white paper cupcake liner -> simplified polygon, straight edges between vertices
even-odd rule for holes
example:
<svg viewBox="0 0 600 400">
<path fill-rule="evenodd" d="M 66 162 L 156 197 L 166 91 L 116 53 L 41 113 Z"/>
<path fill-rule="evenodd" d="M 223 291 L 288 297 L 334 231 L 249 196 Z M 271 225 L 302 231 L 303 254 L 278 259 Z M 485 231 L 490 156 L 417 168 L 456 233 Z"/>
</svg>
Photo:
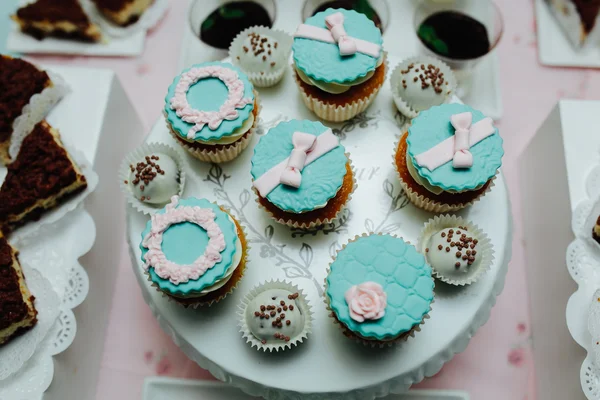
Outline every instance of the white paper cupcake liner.
<svg viewBox="0 0 600 400">
<path fill-rule="evenodd" d="M 283 77 L 287 69 L 287 62 L 291 53 L 293 41 L 292 36 L 285 32 L 280 30 L 272 29 L 262 26 L 253 26 L 244 30 L 237 35 L 232 42 L 229 48 L 229 55 L 233 64 L 244 71 L 252 83 L 257 87 L 271 87 L 278 83 Z M 278 51 L 280 47 L 284 55 L 282 58 L 283 62 L 274 71 L 259 73 L 261 72 L 252 72 L 246 71 L 240 63 L 237 57 L 241 55 L 244 39 L 252 32 L 273 37 L 278 43 Z"/>
<path fill-rule="evenodd" d="M 41 92 L 31 97 L 28 104 L 23 107 L 21 115 L 14 120 L 13 125 L 13 129 L 8 150 L 9 155 L 12 160 L 16 159 L 22 143 L 24 139 L 33 129 L 36 124 L 43 120 L 50 111 L 70 90 L 69 86 L 60 75 L 51 71 L 46 71 L 53 84 L 46 88 Z M 5 164 L 11 160 L 4 160 Z"/>
<path fill-rule="evenodd" d="M 486 190 L 480 193 L 479 195 L 468 202 L 456 204 L 447 204 L 436 201 L 422 195 L 412 190 L 407 183 L 403 180 L 396 163 L 396 156 L 399 142 L 395 146 L 396 150 L 393 155 L 392 160 L 393 166 L 397 173 L 398 178 L 406 196 L 413 205 L 426 211 L 437 213 L 455 212 L 468 207 L 472 205 L 490 192 L 495 185 L 495 179 L 499 172 L 498 170 L 495 175 L 490 179 Z"/>
<path fill-rule="evenodd" d="M 338 210 L 333 218 L 322 218 L 324 219 L 317 218 L 316 220 L 308 222 L 300 222 L 295 220 L 291 217 L 287 219 L 280 218 L 276 218 L 271 211 L 264 206 L 260 201 L 261 196 L 253 185 L 252 188 L 256 196 L 255 200 L 259 208 L 265 211 L 271 219 L 280 224 L 288 226 L 292 228 L 306 229 L 310 229 L 315 227 L 333 223 L 338 218 L 342 212 L 347 207 L 348 203 L 352 200 L 352 196 L 357 187 L 356 171 L 349 157 L 349 153 L 346 153 L 352 172 L 352 189 L 345 204 Z M 287 213 L 292 217 L 294 213 Z M 313 210 L 317 211 L 318 209 Z"/>
<path fill-rule="evenodd" d="M 254 91 L 255 98 L 257 99 L 256 103 L 258 108 L 253 124 L 248 133 L 244 134 L 240 139 L 230 144 L 225 146 L 220 150 L 208 150 L 196 148 L 186 142 L 174 131 L 168 121 L 166 119 L 166 123 L 170 133 L 177 143 L 183 147 L 190 154 L 197 159 L 204 162 L 219 163 L 223 163 L 231 161 L 238 157 L 249 145 L 257 128 L 261 109 L 262 107 L 258 97 L 258 93 Z"/>
<path fill-rule="evenodd" d="M 243 236 L 246 246 L 242 248 L 243 256 L 238 266 L 230 279 L 237 279 L 227 292 L 222 293 L 219 297 L 207 299 L 203 296 L 197 297 L 180 298 L 188 301 L 184 302 L 180 301 L 178 297 L 169 294 L 161 290 L 157 283 L 153 282 L 148 270 L 143 270 L 151 286 L 157 290 L 168 301 L 173 302 L 182 307 L 196 309 L 201 306 L 207 306 L 209 307 L 221 301 L 229 295 L 238 287 L 240 282 L 243 278 L 249 262 L 249 252 L 251 248 L 249 244 L 246 228 L 231 213 L 229 209 L 219 206 L 222 209 L 234 220 L 241 229 L 240 236 Z M 243 269 L 238 277 L 233 276 L 242 265 L 243 263 Z M 224 286 L 225 286 L 230 282 L 228 281 Z M 215 290 L 219 290 L 223 287 L 221 287 Z"/>
<path fill-rule="evenodd" d="M 427 56 L 417 56 L 404 60 L 394 68 L 390 80 L 390 86 L 394 102 L 399 111 L 406 116 L 410 118 L 414 118 L 418 116 L 420 111 L 413 108 L 410 103 L 410 99 L 406 99 L 402 98 L 398 90 L 400 83 L 401 75 L 400 71 L 406 69 L 411 64 L 431 64 L 439 67 L 441 72 L 443 72 L 445 80 L 449 83 L 446 92 L 451 92 L 446 97 L 444 103 L 450 103 L 457 86 L 457 81 L 455 76 L 450 67 L 441 60 Z"/>
<path fill-rule="evenodd" d="M 490 269 L 494 259 L 494 252 L 493 247 L 489 238 L 478 226 L 467 220 L 455 215 L 439 215 L 429 220 L 425 225 L 419 237 L 418 243 L 418 250 L 426 256 L 427 243 L 431 236 L 442 230 L 449 228 L 454 228 L 461 226 L 467 228 L 467 232 L 478 240 L 477 247 L 477 254 L 481 259 L 480 263 L 461 279 L 454 279 L 444 275 L 438 271 L 432 266 L 433 275 L 439 280 L 454 286 L 463 286 L 471 284 L 477 281 L 486 271 Z"/>
<path fill-rule="evenodd" d="M 317 98 L 310 96 L 302 87 L 302 82 L 296 73 L 293 73 L 302 98 L 307 108 L 317 115 L 321 119 L 332 122 L 341 122 L 349 120 L 358 114 L 366 110 L 375 98 L 383 85 L 385 81 L 385 76 L 378 88 L 375 88 L 369 96 L 357 100 L 343 106 L 334 104 L 328 104 Z M 385 55 L 383 64 L 385 69 L 385 75 L 387 75 L 388 67 L 387 55 Z"/>
<path fill-rule="evenodd" d="M 178 192 L 172 195 L 182 196 L 185 187 L 186 175 L 186 164 L 180 152 L 168 145 L 161 143 L 147 143 L 135 149 L 126 156 L 121 163 L 118 174 L 119 183 L 121 190 L 127 201 L 134 209 L 147 215 L 152 214 L 162 209 L 167 203 L 160 205 L 155 205 L 143 202 L 135 197 L 129 185 L 124 182 L 130 180 L 130 165 L 135 165 L 139 162 L 145 159 L 145 157 L 156 153 L 161 153 L 166 155 L 173 159 L 179 171 L 180 182 Z"/>
<path fill-rule="evenodd" d="M 162 19 L 168 10 L 169 6 L 169 0 L 154 0 L 150 6 L 140 17 L 138 21 L 125 27 L 117 25 L 107 19 L 102 14 L 91 0 L 79 0 L 82 7 L 92 22 L 99 26 L 103 34 L 113 38 L 122 38 L 131 36 L 140 31 L 148 31 L 155 27 Z"/>
<path fill-rule="evenodd" d="M 304 292 L 296 286 L 289 282 L 284 280 L 270 280 L 253 288 L 249 293 L 244 296 L 241 303 L 238 307 L 239 325 L 243 338 L 253 347 L 266 352 L 276 352 L 286 350 L 298 345 L 307 339 L 308 335 L 312 333 L 312 326 L 313 312 Z M 264 344 L 252 334 L 246 320 L 246 311 L 252 300 L 259 294 L 271 289 L 278 289 L 287 290 L 293 293 L 297 293 L 300 295 L 296 300 L 305 318 L 304 329 L 294 338 L 287 342 L 283 341 L 280 343 L 268 343 Z"/>
<path fill-rule="evenodd" d="M 364 233 L 360 235 L 356 235 L 341 247 L 336 253 L 336 257 L 333 258 L 326 270 L 326 277 L 324 280 L 324 301 L 329 317 L 337 327 L 341 330 L 343 335 L 356 342 L 374 348 L 379 348 L 390 347 L 400 343 L 408 341 L 409 337 L 415 338 L 415 333 L 421 331 L 421 327 L 430 316 L 435 299 L 433 299 L 430 305 L 428 313 L 424 315 L 424 316 L 420 323 L 415 325 L 408 331 L 399 335 L 398 337 L 387 341 L 382 341 L 375 339 L 364 338 L 351 330 L 336 317 L 335 312 L 331 309 L 329 297 L 326 295 L 328 287 L 327 282 L 327 277 L 331 271 L 331 265 L 335 260 L 338 253 L 345 249 L 348 244 L 361 238 L 373 235 L 385 235 L 381 233 Z M 404 240 L 402 237 L 392 234 L 388 235 Z M 406 243 L 411 244 L 408 240 Z"/>
</svg>

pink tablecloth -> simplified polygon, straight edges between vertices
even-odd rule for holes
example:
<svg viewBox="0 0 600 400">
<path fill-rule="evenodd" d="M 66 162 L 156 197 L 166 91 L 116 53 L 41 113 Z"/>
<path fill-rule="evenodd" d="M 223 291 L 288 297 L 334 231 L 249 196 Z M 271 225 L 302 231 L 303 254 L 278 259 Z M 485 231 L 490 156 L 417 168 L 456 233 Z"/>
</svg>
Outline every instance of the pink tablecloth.
<svg viewBox="0 0 600 400">
<path fill-rule="evenodd" d="M 504 172 L 510 189 L 515 225 L 513 261 L 510 266 L 505 289 L 492 312 L 489 322 L 479 330 L 464 353 L 457 356 L 443 368 L 438 375 L 423 382 L 419 387 L 468 390 L 473 399 L 502 400 L 524 400 L 533 398 L 531 349 L 522 230 L 518 177 L 517 157 L 560 97 L 587 99 L 600 97 L 600 76 L 597 71 L 576 69 L 558 69 L 542 67 L 537 60 L 536 36 L 533 11 L 533 1 L 513 0 L 497 0 L 504 13 L 506 24 L 505 37 L 499 49 L 502 89 L 505 115 L 500 124 L 505 142 Z M 131 270 L 129 258 L 124 245 L 116 292 L 114 298 L 97 393 L 99 399 L 122 398 L 140 398 L 143 380 L 146 376 L 157 375 L 191 378 L 210 379 L 210 375 L 188 360 L 161 330 L 143 301 Z M 164 90 L 175 76 L 182 34 L 185 9 L 183 2 L 173 1 L 168 17 L 150 35 L 143 55 L 135 59 L 104 59 L 79 57 L 53 58 L 44 57 L 41 61 L 110 68 L 117 72 L 148 130 L 158 117 L 163 103 Z"/>
</svg>

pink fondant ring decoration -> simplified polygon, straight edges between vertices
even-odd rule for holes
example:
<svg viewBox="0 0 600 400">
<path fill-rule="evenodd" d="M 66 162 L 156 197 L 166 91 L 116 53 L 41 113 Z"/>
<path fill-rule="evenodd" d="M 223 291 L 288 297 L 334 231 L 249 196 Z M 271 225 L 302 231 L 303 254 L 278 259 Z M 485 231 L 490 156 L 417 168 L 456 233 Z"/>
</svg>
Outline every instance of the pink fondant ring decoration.
<svg viewBox="0 0 600 400">
<path fill-rule="evenodd" d="M 198 279 L 209 269 L 222 260 L 221 253 L 226 247 L 223 231 L 215 221 L 216 216 L 213 210 L 209 208 L 193 207 L 187 206 L 177 207 L 179 196 L 172 196 L 171 203 L 166 206 L 166 212 L 162 214 L 154 214 L 151 219 L 151 227 L 150 231 L 143 240 L 142 245 L 149 250 L 144 256 L 145 261 L 144 270 L 152 266 L 158 276 L 176 285 Z M 191 264 L 187 265 L 180 265 L 168 260 L 162 249 L 163 234 L 171 225 L 183 222 L 191 222 L 206 230 L 209 240 L 204 253 Z"/>
<path fill-rule="evenodd" d="M 337 44 L 341 56 L 353 55 L 357 52 L 365 54 L 375 58 L 379 58 L 381 49 L 381 45 L 349 36 L 344 27 L 344 15 L 340 12 L 328 15 L 325 19 L 325 23 L 328 29 L 325 29 L 310 25 L 304 24 L 299 25 L 294 36 L 296 37 L 315 40 L 328 43 Z"/>
<path fill-rule="evenodd" d="M 233 120 L 237 119 L 239 114 L 237 109 L 245 107 L 248 104 L 252 103 L 252 99 L 244 97 L 245 86 L 235 70 L 225 67 L 217 65 L 213 65 L 197 68 L 192 68 L 188 71 L 181 74 L 180 79 L 176 87 L 174 95 L 170 101 L 171 108 L 176 111 L 176 115 L 186 122 L 194 125 L 188 132 L 186 136 L 188 140 L 194 140 L 196 132 L 202 129 L 207 123 L 211 130 L 216 130 L 224 120 Z M 226 86 L 228 90 L 228 97 L 218 111 L 203 111 L 192 108 L 187 99 L 187 93 L 191 86 L 200 80 L 208 78 L 216 78 L 222 81 Z"/>
<path fill-rule="evenodd" d="M 451 116 L 451 122 L 457 133 L 428 150 L 415 156 L 415 160 L 418 165 L 432 171 L 453 160 L 454 168 L 470 168 L 473 164 L 473 157 L 469 149 L 496 132 L 492 118 L 487 117 L 471 125 L 472 117 L 471 112 L 467 112 Z"/>
</svg>

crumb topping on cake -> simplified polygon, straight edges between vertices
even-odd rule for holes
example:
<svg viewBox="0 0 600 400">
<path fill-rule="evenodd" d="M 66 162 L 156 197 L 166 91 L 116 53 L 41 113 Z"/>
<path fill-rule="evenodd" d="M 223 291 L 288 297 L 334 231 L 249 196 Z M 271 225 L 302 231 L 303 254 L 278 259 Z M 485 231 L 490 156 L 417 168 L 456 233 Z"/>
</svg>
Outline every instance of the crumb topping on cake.
<svg viewBox="0 0 600 400">
<path fill-rule="evenodd" d="M 29 4 L 17 10 L 16 16 L 21 19 L 33 21 L 47 21 L 51 22 L 62 21 L 67 21 L 85 26 L 89 25 L 90 21 L 77 0 L 39 0 L 34 3 Z"/>
<path fill-rule="evenodd" d="M 112 11 L 119 11 L 125 8 L 126 5 L 133 2 L 133 0 L 93 0 L 94 3 L 100 8 L 106 9 Z"/>
<path fill-rule="evenodd" d="M 23 107 L 29 103 L 31 97 L 36 94 L 41 93 L 44 89 L 50 83 L 50 79 L 45 71 L 41 71 L 31 64 L 23 60 L 6 56 L 0 56 L 0 94 L 0 142 L 6 141 L 12 133 L 12 125 L 15 119 L 21 115 Z"/>
<path fill-rule="evenodd" d="M 28 306 L 23 300 L 23 296 L 20 290 L 19 278 L 13 266 L 13 250 L 4 237 L 0 237 L 0 330 L 6 329 L 16 322 L 20 322 L 28 316 L 29 310 Z"/>
<path fill-rule="evenodd" d="M 65 149 L 57 143 L 50 126 L 43 120 L 34 127 L 33 131 L 24 140 L 16 160 L 8 166 L 7 176 L 0 190 L 0 221 L 6 220 L 8 216 L 22 213 L 35 204 L 40 199 L 45 199 L 58 194 L 63 189 L 75 183 L 79 178 L 74 166 Z"/>
</svg>

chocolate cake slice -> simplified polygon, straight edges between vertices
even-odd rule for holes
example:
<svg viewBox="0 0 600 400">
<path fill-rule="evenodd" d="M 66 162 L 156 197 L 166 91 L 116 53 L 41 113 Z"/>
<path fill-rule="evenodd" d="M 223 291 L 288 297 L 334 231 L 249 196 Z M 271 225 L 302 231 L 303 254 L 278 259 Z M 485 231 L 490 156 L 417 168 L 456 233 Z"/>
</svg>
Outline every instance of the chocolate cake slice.
<svg viewBox="0 0 600 400">
<path fill-rule="evenodd" d="M 592 231 L 592 236 L 594 240 L 600 244 L 600 216 L 599 216 L 594 227 Z"/>
<path fill-rule="evenodd" d="M 30 220 L 37 220 L 46 211 L 56 207 L 72 196 L 84 190 L 88 186 L 85 177 L 64 147 L 60 138 L 59 132 L 50 126 L 45 120 L 35 126 L 33 130 L 23 141 L 16 160 L 7 166 L 7 175 L 0 189 L 0 226 L 6 230 L 12 229 Z"/>
<path fill-rule="evenodd" d="M 21 31 L 34 37 L 39 40 L 49 37 L 56 37 L 77 40 L 87 42 L 99 42 L 102 38 L 101 32 L 97 25 L 93 24 L 83 10 L 78 0 L 38 0 L 18 9 L 15 15 L 10 17 L 19 24 Z"/>
<path fill-rule="evenodd" d="M 576 48 L 582 47 L 592 35 L 599 37 L 595 34 L 600 11 L 600 0 L 546 0 L 553 14 L 568 38 Z"/>
<path fill-rule="evenodd" d="M 13 124 L 16 118 L 22 114 L 23 107 L 30 102 L 31 97 L 42 92 L 45 88 L 54 86 L 48 74 L 26 61 L 0 54 L 0 162 L 6 164 L 10 162 L 10 157 L 8 151 L 13 130 Z"/>
<path fill-rule="evenodd" d="M 122 26 L 128 26 L 138 21 L 141 16 L 152 4 L 154 0 L 92 0 L 96 5 L 98 9 L 107 19 L 116 24 Z"/>
<path fill-rule="evenodd" d="M 17 257 L 17 251 L 13 249 L 4 237 L 0 231 L 0 345 L 3 345 L 13 338 L 32 328 L 37 322 L 37 312 L 34 306 L 34 302 L 35 298 L 30 293 L 25 281 L 25 278 Z"/>
</svg>

